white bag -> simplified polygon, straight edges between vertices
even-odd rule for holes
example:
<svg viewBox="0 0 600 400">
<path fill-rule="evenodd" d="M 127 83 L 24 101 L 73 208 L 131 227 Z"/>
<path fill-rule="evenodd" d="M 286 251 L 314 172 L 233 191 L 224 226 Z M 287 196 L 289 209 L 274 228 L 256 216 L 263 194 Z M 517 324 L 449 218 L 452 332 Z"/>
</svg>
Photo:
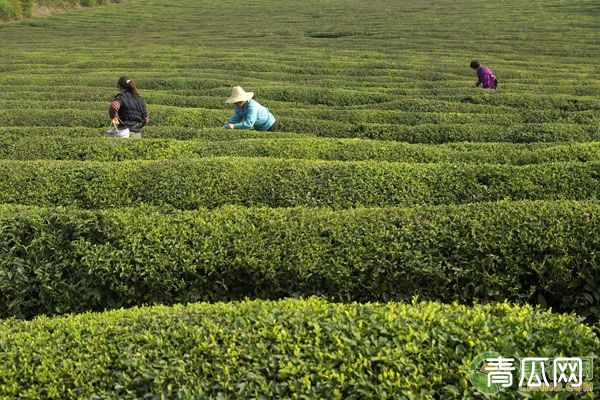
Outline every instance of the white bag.
<svg viewBox="0 0 600 400">
<path fill-rule="evenodd" d="M 129 128 L 124 128 L 126 129 L 119 130 L 117 126 L 113 121 L 112 123 L 112 127 L 113 129 L 108 130 L 106 133 L 108 137 L 125 138 L 129 138 L 130 136 L 130 132 Z"/>
</svg>

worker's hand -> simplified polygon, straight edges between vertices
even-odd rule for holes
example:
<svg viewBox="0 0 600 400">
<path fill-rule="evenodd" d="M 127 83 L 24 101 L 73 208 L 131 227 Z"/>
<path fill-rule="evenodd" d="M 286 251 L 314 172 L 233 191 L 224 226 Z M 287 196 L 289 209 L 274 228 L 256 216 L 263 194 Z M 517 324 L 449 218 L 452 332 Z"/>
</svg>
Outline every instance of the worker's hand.
<svg viewBox="0 0 600 400">
<path fill-rule="evenodd" d="M 234 129 L 234 124 L 230 123 L 226 125 L 226 129 Z"/>
<path fill-rule="evenodd" d="M 111 123 L 115 124 L 116 126 L 119 122 L 119 120 L 118 116 L 116 116 L 112 118 Z"/>
</svg>

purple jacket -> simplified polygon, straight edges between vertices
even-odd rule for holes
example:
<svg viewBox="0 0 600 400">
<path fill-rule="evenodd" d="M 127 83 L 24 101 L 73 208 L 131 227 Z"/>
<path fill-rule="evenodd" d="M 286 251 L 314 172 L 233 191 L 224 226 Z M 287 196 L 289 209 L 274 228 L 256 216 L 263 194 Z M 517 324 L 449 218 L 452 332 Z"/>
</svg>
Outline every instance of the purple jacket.
<svg viewBox="0 0 600 400">
<path fill-rule="evenodd" d="M 490 69 L 482 66 L 477 69 L 477 72 L 478 81 L 476 82 L 476 86 L 482 85 L 483 88 L 496 88 L 498 81 L 496 77 Z"/>
</svg>

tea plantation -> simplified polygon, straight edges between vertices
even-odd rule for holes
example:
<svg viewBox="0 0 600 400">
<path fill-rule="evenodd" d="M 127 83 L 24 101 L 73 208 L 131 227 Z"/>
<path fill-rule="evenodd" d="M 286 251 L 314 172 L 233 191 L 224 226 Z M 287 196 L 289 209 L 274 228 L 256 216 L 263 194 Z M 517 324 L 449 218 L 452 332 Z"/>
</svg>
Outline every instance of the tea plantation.
<svg viewBox="0 0 600 400">
<path fill-rule="evenodd" d="M 277 0 L 129 0 L 0 23 L 0 399 L 489 399 L 474 382 L 473 360 L 484 351 L 515 358 L 514 384 L 493 396 L 502 399 L 594 398 L 594 392 L 525 392 L 519 385 L 519 359 L 526 357 L 595 357 L 600 351 L 600 72 L 600 3 L 594 0 L 506 0 L 501 2 L 472 0 Z M 108 107 L 122 75 L 132 76 L 148 106 L 150 121 L 140 140 L 108 139 Z M 278 132 L 221 129 L 234 109 L 224 101 L 239 84 L 277 117 Z M 476 77 L 468 62 L 474 59 L 493 69 L 500 82 L 496 90 L 474 88 Z M 600 359 L 586 370 L 589 384 L 600 375 Z"/>
</svg>

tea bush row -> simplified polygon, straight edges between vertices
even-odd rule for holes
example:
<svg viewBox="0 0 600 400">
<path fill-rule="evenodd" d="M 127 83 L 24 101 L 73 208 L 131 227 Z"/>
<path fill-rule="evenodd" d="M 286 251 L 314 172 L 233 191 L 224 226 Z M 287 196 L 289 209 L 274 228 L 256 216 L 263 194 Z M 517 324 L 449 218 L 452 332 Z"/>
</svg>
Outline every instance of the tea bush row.
<svg viewBox="0 0 600 400">
<path fill-rule="evenodd" d="M 95 211 L 58 208 L 35 208 L 2 205 L 0 209 L 0 316 L 30 317 L 41 313 L 54 314 L 158 303 L 183 303 L 202 300 L 223 301 L 246 298 L 274 298 L 317 295 L 340 301 L 373 301 L 406 300 L 414 296 L 448 302 L 456 300 L 466 303 L 502 301 L 540 303 L 561 312 L 575 311 L 593 321 L 600 317 L 600 256 L 596 250 L 600 244 L 600 206 L 595 202 L 506 202 L 404 209 L 394 208 L 357 209 L 341 211 L 298 208 L 290 209 L 228 207 L 212 210 L 160 212 L 156 207 Z"/>
<path fill-rule="evenodd" d="M 396 99 L 392 102 L 386 103 L 384 108 L 395 108 L 410 111 L 421 111 L 472 112 L 476 110 L 485 110 L 490 112 L 501 112 L 550 109 L 565 111 L 575 111 L 596 110 L 600 109 L 600 101 L 593 97 L 576 96 L 557 93 L 543 95 L 523 93 L 515 94 L 507 92 L 503 92 L 492 95 L 471 93 L 470 92 L 451 95 L 433 96 L 425 99 L 423 95 L 413 94 L 416 98 L 411 101 L 409 92 L 403 95 L 407 99 Z M 373 105 L 370 109 L 379 109 L 380 105 Z M 475 109 L 471 106 L 480 106 Z"/>
<path fill-rule="evenodd" d="M 428 98 L 422 94 L 397 94 L 369 106 L 369 114 L 383 110 L 394 110 L 414 112 L 439 112 L 493 114 L 520 113 L 527 116 L 528 110 L 540 111 L 573 112 L 600 109 L 600 103 L 596 98 L 558 94 L 542 96 L 521 94 L 517 95 L 505 94 L 494 96 L 471 94 Z M 74 94 L 69 87 L 51 86 L 22 86 L 6 85 L 0 96 L 0 109 L 37 108 L 66 108 L 60 105 L 76 102 L 77 109 L 83 106 L 90 109 L 97 106 L 92 101 L 107 101 L 115 94 L 109 89 L 115 78 L 111 75 L 106 77 L 103 83 L 104 87 L 85 87 Z M 158 105 L 185 107 L 224 108 L 223 100 L 229 89 L 224 82 L 215 82 L 217 89 L 198 88 L 197 90 L 189 90 L 161 88 L 150 89 L 146 88 L 142 90 L 143 97 L 151 106 Z M 294 98 L 271 93 L 259 86 L 258 98 L 272 109 L 286 111 L 290 104 L 308 106 L 317 116 L 322 110 L 316 103 L 311 103 L 307 100 L 301 103 L 295 102 Z M 336 107 L 341 119 L 345 117 L 346 109 L 341 110 Z M 382 117 L 389 121 L 390 117 Z M 364 113 L 368 110 L 360 110 Z M 23 100 L 25 95 L 27 100 Z"/>
<path fill-rule="evenodd" d="M 157 139 L 164 138 L 184 140 L 225 141 L 253 138 L 275 139 L 280 138 L 297 138 L 315 136 L 307 133 L 277 132 L 266 132 L 251 130 L 238 130 L 234 132 L 220 128 L 215 128 L 163 127 L 165 126 L 148 125 L 143 130 L 143 138 Z M 83 126 L 14 126 L 10 127 L 0 127 L 0 142 L 12 146 L 18 140 L 35 140 L 38 136 L 40 141 L 45 137 L 83 139 L 106 139 L 105 132 L 108 127 L 102 128 Z"/>
<path fill-rule="evenodd" d="M 349 123 L 334 121 L 322 121 L 288 118 L 279 125 L 287 131 L 298 132 L 304 132 L 326 137 L 353 137 L 383 140 L 394 140 L 412 143 L 428 143 L 435 144 L 466 141 L 475 142 L 512 142 L 517 143 L 587 141 L 595 141 L 600 140 L 600 129 L 597 125 L 562 123 L 531 123 L 504 125 L 498 125 L 482 123 L 462 124 L 453 124 L 441 123 L 412 125 L 394 124 L 383 124 Z"/>
<path fill-rule="evenodd" d="M 477 398 L 476 390 L 469 380 L 470 364 L 481 352 L 494 351 L 505 357 L 517 357 L 515 365 L 519 366 L 519 358 L 531 355 L 554 358 L 557 354 L 590 356 L 599 350 L 600 344 L 590 329 L 570 315 L 556 315 L 526 306 L 512 306 L 505 303 L 471 307 L 426 302 L 374 304 L 337 304 L 311 298 L 306 300 L 250 301 L 230 303 L 146 307 L 100 313 L 20 321 L 9 320 L 0 324 L 2 343 L 0 350 L 0 395 L 5 398 L 50 399 L 109 398 L 130 399 L 149 398 L 190 399 L 209 398 L 323 398 L 332 399 L 421 398 Z M 500 396 L 504 399 L 522 399 L 513 387 Z M 12 369 L 12 365 L 19 365 L 19 374 Z"/>
<path fill-rule="evenodd" d="M 124 0 L 35 0 L 36 4 L 47 6 L 55 6 L 67 8 L 76 7 L 78 6 L 89 7 L 111 3 L 120 3 Z"/>
<path fill-rule="evenodd" d="M 71 61 L 68 68 L 59 66 L 54 72 L 60 74 L 93 68 L 99 72 L 93 76 L 79 75 L 70 78 L 73 84 L 93 93 L 114 87 L 114 68 L 135 69 L 145 68 L 138 81 L 142 93 L 149 91 L 187 91 L 197 96 L 216 96 L 220 98 L 226 95 L 232 81 L 243 81 L 253 87 L 260 98 L 276 101 L 339 106 L 374 105 L 387 102 L 417 100 L 447 101 L 452 103 L 528 109 L 551 109 L 572 110 L 599 109 L 598 99 L 593 98 L 596 92 L 593 86 L 564 80 L 553 70 L 554 82 L 539 83 L 528 80 L 512 80 L 505 91 L 503 86 L 495 92 L 485 92 L 472 88 L 472 76 L 433 83 L 427 79 L 415 78 L 410 71 L 400 70 L 392 64 L 382 72 L 385 76 L 371 75 L 364 77 L 348 75 L 348 64 L 343 68 L 335 69 L 320 67 L 314 68 L 306 64 L 306 55 L 299 55 L 296 60 L 283 63 L 271 62 L 260 66 L 263 61 L 254 54 L 239 53 L 241 58 L 225 63 L 216 57 L 196 60 L 190 65 L 181 59 L 175 72 L 171 67 L 174 54 L 184 59 L 185 55 L 178 53 L 178 48 L 173 50 L 163 58 L 157 54 L 152 60 L 108 59 L 96 59 L 92 61 L 86 58 Z M 8 59 L 6 73 L 0 79 L 7 92 L 48 89 L 55 89 L 55 93 L 69 93 L 59 75 L 43 74 L 44 63 L 35 58 L 18 68 L 11 68 Z M 367 66 L 359 65 L 362 71 L 371 74 Z M 254 74 L 247 76 L 244 72 L 251 68 Z M 352 88 L 348 87 L 348 80 L 352 80 Z"/>
<path fill-rule="evenodd" d="M 296 206 L 346 208 L 352 207 L 403 206 L 434 204 L 452 204 L 501 200 L 540 199 L 594 199 L 600 197 L 600 162 L 543 164 L 522 166 L 483 164 L 415 164 L 374 161 L 329 161 L 258 158 L 201 158 L 151 161 L 94 162 L 90 161 L 0 161 L 0 203 L 72 206 L 89 209 L 135 206 L 145 204 L 178 209 L 212 208 L 228 204 L 249 206 L 288 207 Z"/>
<path fill-rule="evenodd" d="M 413 125 L 430 124 L 475 124 L 506 125 L 526 123 L 569 123 L 592 124 L 600 121 L 599 112 L 591 110 L 572 112 L 556 110 L 537 110 L 509 111 L 502 113 L 497 111 L 491 114 L 477 113 L 437 112 L 419 112 L 388 110 L 364 110 L 356 109 L 315 111 L 302 109 L 303 110 L 288 110 L 279 112 L 288 119 L 337 121 L 351 123 L 367 123 Z"/>
<path fill-rule="evenodd" d="M 1 346 L 0 353 L 0 398 L 45 399 L 115 398 L 124 399 L 156 398 L 183 399 L 216 398 L 325 398 L 330 399 L 421 398 L 477 398 L 476 390 L 469 380 L 470 364 L 480 353 L 491 351 L 505 357 L 517 357 L 514 365 L 519 366 L 519 358 L 531 355 L 554 358 L 557 354 L 591 356 L 599 350 L 600 344 L 589 327 L 583 326 L 573 315 L 558 315 L 525 306 L 512 306 L 506 303 L 469 307 L 428 302 L 373 304 L 337 304 L 312 298 L 304 300 L 258 301 L 149 307 L 24 321 L 7 320 L 0 323 Z M 495 396 L 502 399 L 522 398 L 513 388 Z M 600 373 L 597 363 L 594 374 Z"/>
<path fill-rule="evenodd" d="M 332 138 L 360 138 L 402 141 L 412 143 L 436 144 L 460 142 L 505 142 L 522 143 L 579 142 L 600 141 L 600 129 L 594 125 L 560 124 L 516 124 L 508 126 L 481 124 L 430 124 L 413 126 L 403 125 L 361 124 L 351 124 L 332 121 L 312 121 L 288 119 L 280 122 L 286 130 L 278 132 L 262 132 L 247 130 L 228 131 L 216 126 L 199 128 L 180 126 L 166 126 L 156 125 L 154 119 L 144 130 L 142 136 L 146 138 L 161 138 L 215 140 L 236 140 L 242 138 L 283 138 L 317 136 Z M 14 141 L 21 137 L 43 136 L 90 137 L 104 137 L 107 123 L 104 115 L 98 113 L 97 126 L 91 127 L 82 119 L 79 126 L 72 120 L 65 126 L 0 126 L 0 134 L 5 140 Z"/>
<path fill-rule="evenodd" d="M 44 136 L 0 135 L 0 159 L 35 160 L 39 159 L 64 160 L 113 161 L 145 159 L 149 160 L 208 157 L 264 157 L 355 161 L 366 160 L 399 161 L 413 163 L 482 163 L 523 165 L 553 162 L 586 161 L 600 161 L 600 143 L 550 143 L 528 144 L 498 143 L 460 143 L 433 145 L 362 139 L 340 139 L 307 137 L 303 138 L 283 137 L 271 137 L 270 132 L 262 138 L 235 139 L 239 133 L 229 134 L 229 140 L 205 140 L 211 138 L 206 132 L 203 140 L 184 141 L 164 139 L 124 140 L 95 137 Z M 217 131 L 214 139 L 224 139 L 217 135 L 226 132 Z"/>
<path fill-rule="evenodd" d="M 335 120 L 351 122 L 369 122 L 392 123 L 399 120 L 407 113 L 432 113 L 487 114 L 504 115 L 515 114 L 515 109 L 475 104 L 468 104 L 426 100 L 410 99 L 394 102 L 393 110 L 389 103 L 377 108 L 347 108 L 331 107 L 320 105 L 304 105 L 300 104 L 254 97 L 279 115 L 300 118 Z M 60 109 L 65 110 L 71 109 L 95 111 L 107 109 L 109 101 L 115 94 L 103 92 L 58 93 L 54 92 L 5 92 L 0 95 L 0 109 L 7 110 L 17 110 L 21 109 L 34 110 Z M 150 110 L 159 109 L 163 106 L 170 107 L 197 108 L 220 110 L 225 108 L 229 112 L 231 107 L 223 102 L 228 89 L 223 89 L 221 96 L 208 96 L 173 94 L 162 91 L 144 91 L 143 98 L 148 103 Z M 26 93 L 27 99 L 22 99 Z M 292 104 L 294 109 L 289 109 Z"/>
<path fill-rule="evenodd" d="M 418 118 L 404 121 L 408 124 L 355 123 L 327 120 L 317 120 L 283 117 L 279 121 L 280 131 L 293 132 L 330 137 L 356 137 L 385 140 L 395 140 L 416 143 L 443 143 L 460 141 L 493 142 L 505 141 L 519 143 L 570 141 L 591 141 L 600 139 L 600 129 L 589 121 L 568 123 L 518 123 L 507 125 L 480 123 L 444 123 L 444 114 L 431 114 L 427 119 L 435 123 L 421 124 Z M 33 129 L 47 127 L 49 131 L 58 127 L 87 127 L 99 128 L 95 133 L 101 137 L 108 126 L 107 112 L 101 111 L 53 110 L 36 110 L 34 114 L 29 110 L 8 110 L 0 112 L 4 125 L 0 130 L 18 127 L 29 127 Z M 198 129 L 219 128 L 229 116 L 229 111 L 223 110 L 164 108 L 152 111 L 151 124 L 161 128 L 153 131 L 152 137 L 172 137 L 181 138 L 176 134 L 183 128 Z M 240 134 L 236 131 L 227 133 L 233 137 Z"/>
<path fill-rule="evenodd" d="M 306 122 L 305 126 L 330 122 L 338 123 L 350 130 L 357 124 L 409 125 L 410 126 L 432 124 L 465 124 L 509 126 L 515 124 L 566 124 L 592 125 L 600 123 L 599 112 L 590 110 L 577 112 L 549 111 L 539 111 L 535 110 L 500 114 L 418 112 L 383 110 L 379 111 L 367 110 L 304 110 L 282 110 L 274 111 L 286 130 L 297 130 L 289 127 L 288 120 Z M 3 126 L 37 126 L 41 125 L 62 126 L 86 125 L 99 127 L 108 125 L 107 107 L 100 107 L 92 103 L 93 109 L 56 108 L 32 109 L 21 108 L 0 110 L 0 116 Z M 200 128 L 221 126 L 229 117 L 232 111 L 225 109 L 185 108 L 156 105 L 148 108 L 153 124 L 171 126 L 182 126 Z"/>
<path fill-rule="evenodd" d="M 181 67 L 174 74 L 171 69 L 172 60 L 153 59 L 147 66 L 154 70 L 145 71 L 138 81 L 142 94 L 205 96 L 221 99 L 229 93 L 231 81 L 242 80 L 256 91 L 261 100 L 278 101 L 290 103 L 348 106 L 366 104 L 375 109 L 385 105 L 395 108 L 411 107 L 407 102 L 415 100 L 418 108 L 426 106 L 426 102 L 453 104 L 458 107 L 462 106 L 525 109 L 556 109 L 570 111 L 598 109 L 598 102 L 595 98 L 596 90 L 593 85 L 578 85 L 557 80 L 553 84 L 535 85 L 525 83 L 511 82 L 511 91 L 486 92 L 467 86 L 464 82 L 456 81 L 449 87 L 432 86 L 430 81 L 418 81 L 394 80 L 387 77 L 380 80 L 371 78 L 366 82 L 353 76 L 353 89 L 367 90 L 370 94 L 353 103 L 338 103 L 335 96 L 337 87 L 346 86 L 348 78 L 342 74 L 330 75 L 326 78 L 307 78 L 305 66 L 292 73 L 266 72 L 262 74 L 254 70 L 251 78 L 225 67 L 206 65 L 220 69 L 210 74 L 196 64 L 192 67 L 179 63 Z M 92 99 L 100 93 L 109 94 L 114 90 L 115 73 L 111 69 L 121 66 L 125 69 L 135 69 L 140 67 L 140 60 L 132 61 L 128 59 L 81 61 L 72 60 L 67 67 L 54 66 L 55 72 L 64 74 L 79 69 L 83 71 L 93 68 L 99 69 L 95 76 L 73 76 L 73 83 L 81 87 L 81 92 L 73 93 L 59 76 L 40 74 L 51 60 L 46 59 L 42 62 L 34 58 L 25 63 L 11 65 L 9 60 L 4 61 L 3 70 L 7 72 L 0 78 L 0 82 L 5 90 L 0 97 L 20 100 L 24 97 L 11 97 L 21 92 L 33 93 L 41 99 L 71 100 L 80 94 Z M 245 70 L 256 67 L 257 60 L 249 57 L 249 65 L 240 67 Z M 270 82 L 285 81 L 288 85 L 274 85 Z M 318 96 L 330 99 L 318 102 Z M 235 67 L 240 69 L 239 60 L 235 60 Z M 319 74 L 325 73 L 323 69 L 319 69 Z M 389 73 L 396 72 L 390 68 Z"/>
</svg>

